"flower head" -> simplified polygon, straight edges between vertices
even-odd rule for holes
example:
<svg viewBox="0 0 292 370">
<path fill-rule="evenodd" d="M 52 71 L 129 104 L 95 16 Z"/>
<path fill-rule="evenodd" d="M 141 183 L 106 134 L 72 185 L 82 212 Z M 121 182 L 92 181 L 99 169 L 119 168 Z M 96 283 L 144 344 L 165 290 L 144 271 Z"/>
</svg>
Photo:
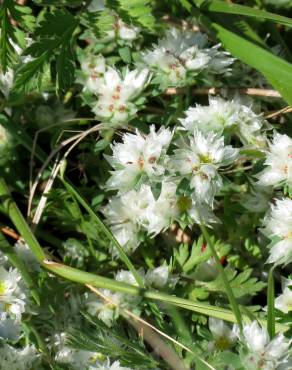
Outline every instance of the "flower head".
<svg viewBox="0 0 292 370">
<path fill-rule="evenodd" d="M 25 310 L 26 300 L 26 293 L 21 281 L 21 276 L 16 269 L 11 268 L 7 271 L 6 269 L 1 266 L 0 269 L 0 312 L 6 312 L 14 317 L 18 320 L 20 320 L 22 314 Z"/>
<path fill-rule="evenodd" d="M 150 133 L 146 136 L 144 136 L 137 131 L 136 135 L 132 134 L 125 134 L 123 138 L 123 142 L 114 144 L 112 147 L 113 155 L 106 157 L 108 161 L 115 170 L 111 172 L 111 176 L 107 183 L 107 188 L 117 190 L 121 193 L 134 189 L 143 175 L 143 182 L 150 183 L 160 181 L 165 173 L 165 164 L 167 160 L 167 157 L 166 153 L 172 137 L 172 133 L 169 129 L 161 128 L 156 132 L 153 124 L 150 128 Z"/>
<path fill-rule="evenodd" d="M 259 324 L 255 321 L 250 324 L 245 326 L 243 330 L 243 336 L 240 338 L 246 348 L 242 356 L 243 363 L 246 369 L 264 369 L 268 370 L 273 369 L 277 369 L 280 364 L 287 360 L 290 343 L 282 334 L 278 334 L 274 339 L 270 340 L 267 330 L 259 325 Z"/>
<path fill-rule="evenodd" d="M 274 205 L 271 206 L 271 210 L 266 216 L 263 221 L 264 229 L 263 227 L 262 232 L 266 235 L 273 241 L 270 251 L 270 255 L 267 262 L 269 263 L 282 264 L 289 264 L 292 260 L 292 200 L 287 198 L 277 199 Z"/>
<path fill-rule="evenodd" d="M 290 311 L 292 311 L 292 291 L 290 287 L 292 287 L 292 280 L 290 279 L 283 279 L 282 284 L 282 289 L 283 293 L 275 299 L 275 307 L 279 310 L 286 314 Z"/>
<path fill-rule="evenodd" d="M 11 154 L 12 144 L 12 138 L 10 134 L 6 128 L 2 125 L 0 123 L 0 166 L 5 164 L 9 159 Z"/>
<path fill-rule="evenodd" d="M 135 70 L 131 71 L 127 70 L 124 79 L 117 70 L 108 66 L 102 78 L 96 86 L 95 92 L 98 96 L 98 100 L 96 104 L 93 108 L 93 111 L 100 120 L 108 122 L 114 125 L 122 124 L 132 118 L 136 113 L 138 108 L 133 101 L 136 99 L 148 82 L 149 78 L 149 73 L 147 69 L 142 69 L 141 71 Z"/>
<path fill-rule="evenodd" d="M 244 144 L 255 144 L 258 146 L 264 146 L 265 138 L 260 131 L 266 124 L 266 123 L 262 116 L 253 112 L 250 105 L 243 104 L 239 98 L 228 101 L 218 97 L 209 97 L 209 105 L 207 106 L 196 105 L 196 107 L 191 107 L 185 112 L 186 117 L 180 120 L 181 123 L 184 129 L 192 133 L 198 129 L 203 132 L 208 133 L 211 131 L 221 134 L 228 135 L 232 134 L 237 135 Z"/>
<path fill-rule="evenodd" d="M 275 132 L 273 140 L 270 144 L 266 155 L 266 159 L 264 164 L 267 166 L 262 172 L 258 174 L 259 183 L 263 185 L 273 185 L 275 186 L 283 184 L 287 184 L 288 186 L 292 186 L 292 140 L 289 136 L 276 133 Z"/>
<path fill-rule="evenodd" d="M 214 340 L 214 345 L 216 349 L 222 350 L 226 350 L 233 346 L 235 343 L 237 339 L 237 328 L 235 324 L 232 329 L 222 320 L 221 320 L 209 317 L 209 328 L 213 336 Z"/>
<path fill-rule="evenodd" d="M 238 150 L 229 146 L 224 146 L 224 138 L 212 133 L 205 135 L 199 131 L 195 131 L 194 135 L 190 137 L 189 144 L 185 144 L 185 148 L 175 150 L 173 162 L 175 170 L 183 177 L 190 179 L 190 186 L 193 190 L 194 198 L 200 203 L 206 203 L 212 205 L 214 197 L 220 189 L 222 185 L 222 179 L 218 172 L 218 168 L 231 164 L 238 156 Z"/>
<path fill-rule="evenodd" d="M 81 66 L 81 72 L 78 77 L 77 81 L 84 85 L 84 89 L 92 93 L 97 93 L 98 88 L 99 84 L 101 84 L 103 80 L 104 73 L 106 72 L 106 66 L 104 57 L 101 55 L 94 55 L 90 54 L 82 58 L 80 62 Z"/>
<path fill-rule="evenodd" d="M 226 55 L 228 54 L 219 52 L 217 47 L 209 49 L 205 48 L 207 41 L 207 36 L 197 32 L 197 33 L 182 31 L 174 28 L 167 31 L 164 38 L 158 41 L 158 45 L 154 45 L 152 50 L 144 53 L 143 58 L 144 63 L 152 70 L 161 76 L 162 85 L 171 86 L 183 86 L 187 84 L 190 76 L 195 76 L 203 70 L 208 68 L 214 72 L 220 73 L 234 61 Z"/>
</svg>

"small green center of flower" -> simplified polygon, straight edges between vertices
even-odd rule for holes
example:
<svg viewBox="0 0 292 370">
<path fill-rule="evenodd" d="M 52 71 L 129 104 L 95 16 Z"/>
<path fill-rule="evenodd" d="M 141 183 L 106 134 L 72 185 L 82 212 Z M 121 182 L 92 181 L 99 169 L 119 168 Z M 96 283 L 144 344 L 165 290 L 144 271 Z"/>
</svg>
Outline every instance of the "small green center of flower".
<svg viewBox="0 0 292 370">
<path fill-rule="evenodd" d="M 187 211 L 191 208 L 192 204 L 191 198 L 189 197 L 184 196 L 180 196 L 177 202 L 178 209 L 182 212 L 186 212 Z"/>
<path fill-rule="evenodd" d="M 0 297 L 2 295 L 3 296 L 5 294 L 6 290 L 6 284 L 4 282 L 0 282 Z"/>
<path fill-rule="evenodd" d="M 199 154 L 199 156 L 200 162 L 205 163 L 212 163 L 213 161 L 212 162 L 212 157 L 208 154 Z"/>
<path fill-rule="evenodd" d="M 217 348 L 222 351 L 225 350 L 229 349 L 231 345 L 231 342 L 227 339 L 229 338 L 222 337 L 218 337 L 220 338 L 217 338 L 215 342 L 216 348 Z"/>
</svg>

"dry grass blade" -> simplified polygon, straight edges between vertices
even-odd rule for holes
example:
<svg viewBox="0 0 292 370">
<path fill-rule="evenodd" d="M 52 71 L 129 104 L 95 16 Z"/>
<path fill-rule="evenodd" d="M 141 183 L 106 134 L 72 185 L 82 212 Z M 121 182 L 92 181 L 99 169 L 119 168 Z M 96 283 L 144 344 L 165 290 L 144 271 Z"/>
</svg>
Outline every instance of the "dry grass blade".
<svg viewBox="0 0 292 370">
<path fill-rule="evenodd" d="M 31 211 L 33 198 L 39 182 L 44 171 L 46 169 L 50 162 L 53 157 L 63 148 L 73 142 L 74 142 L 72 146 L 69 149 L 69 153 L 66 152 L 64 157 L 69 154 L 72 149 L 81 141 L 88 135 L 101 129 L 103 126 L 102 124 L 98 124 L 87 130 L 83 132 L 73 136 L 71 138 L 67 139 L 64 141 L 56 148 L 52 151 L 45 162 L 42 166 L 38 173 L 34 182 L 32 185 L 29 196 L 28 205 L 27 215 L 31 217 Z"/>
<path fill-rule="evenodd" d="M 274 118 L 278 116 L 278 115 L 285 114 L 292 112 L 292 108 L 291 106 L 287 106 L 287 107 L 281 109 L 275 112 L 269 113 L 266 115 L 265 116 L 266 119 Z"/>
</svg>

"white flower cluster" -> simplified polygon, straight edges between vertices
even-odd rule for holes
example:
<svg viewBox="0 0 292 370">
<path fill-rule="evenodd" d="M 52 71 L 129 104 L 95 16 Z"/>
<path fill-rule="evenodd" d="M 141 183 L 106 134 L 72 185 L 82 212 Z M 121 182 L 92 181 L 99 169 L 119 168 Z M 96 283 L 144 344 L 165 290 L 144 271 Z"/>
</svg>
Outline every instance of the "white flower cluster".
<svg viewBox="0 0 292 370">
<path fill-rule="evenodd" d="M 270 255 L 267 262 L 269 263 L 282 264 L 289 264 L 292 260 L 292 200 L 288 198 L 281 199 L 277 199 L 271 207 L 270 212 L 266 216 L 263 221 L 264 227 L 262 231 L 266 235 L 270 238 L 272 242 L 270 246 Z"/>
<path fill-rule="evenodd" d="M 186 117 L 180 120 L 181 123 L 184 129 L 191 133 L 192 133 L 198 129 L 205 133 L 215 132 L 228 138 L 233 135 L 238 137 L 244 145 L 252 144 L 258 147 L 265 146 L 266 139 L 262 132 L 267 127 L 267 123 L 261 115 L 255 113 L 252 109 L 251 104 L 242 102 L 238 96 L 232 100 L 225 100 L 219 97 L 209 97 L 209 105 L 207 106 L 196 105 L 195 107 L 190 107 L 186 112 Z"/>
<path fill-rule="evenodd" d="M 31 370 L 33 365 L 35 365 L 38 357 L 35 347 L 27 345 L 21 349 L 17 349 L 7 344 L 5 344 L 0 347 L 0 370 Z"/>
<path fill-rule="evenodd" d="M 266 329 L 262 327 L 255 321 L 248 325 L 246 325 L 243 330 L 243 336 L 240 338 L 244 347 L 241 354 L 243 364 L 245 369 L 261 369 L 266 370 L 287 369 L 292 368 L 288 365 L 290 360 L 288 351 L 291 343 L 285 338 L 283 334 L 279 334 L 271 340 Z"/>
<path fill-rule="evenodd" d="M 205 70 L 209 72 L 218 74 L 227 72 L 229 67 L 235 60 L 229 57 L 229 53 L 218 50 L 221 45 L 217 45 L 211 48 L 207 48 L 207 36 L 199 32 L 195 33 L 193 32 L 181 31 L 174 28 L 167 31 L 164 38 L 160 39 L 157 45 L 153 45 L 153 49 L 142 54 L 143 61 L 153 72 L 157 73 L 161 85 L 165 87 L 170 86 L 178 87 L 187 85 L 196 75 Z"/>
<path fill-rule="evenodd" d="M 236 343 L 239 338 L 240 343 L 241 343 L 240 356 L 243 368 L 247 370 L 270 370 L 283 369 L 287 370 L 291 368 L 291 357 L 289 353 L 289 349 L 291 342 L 285 338 L 283 334 L 279 334 L 271 340 L 267 331 L 264 327 L 262 327 L 255 321 L 249 324 L 244 325 L 242 335 L 235 324 L 232 329 L 222 320 L 210 318 L 209 321 L 209 328 L 215 341 L 209 344 L 209 350 L 217 350 L 226 351 L 232 348 Z"/>
<path fill-rule="evenodd" d="M 233 163 L 238 158 L 238 149 L 224 145 L 224 138 L 212 132 L 206 135 L 198 130 L 182 139 L 173 142 L 178 149 L 169 154 L 169 148 L 173 138 L 173 134 L 169 129 L 161 128 L 155 133 L 155 127 L 151 125 L 149 134 L 144 136 L 137 131 L 136 134 L 125 134 L 121 143 L 112 144 L 112 156 L 106 158 L 113 168 L 111 175 L 106 185 L 109 190 L 118 190 L 118 195 L 110 199 L 108 204 L 103 210 L 107 222 L 116 238 L 128 253 L 134 251 L 139 244 L 139 231 L 146 232 L 152 237 L 169 227 L 174 220 L 179 221 L 182 215 L 186 216 L 190 223 L 198 223 L 202 221 L 208 225 L 217 221 L 212 212 L 214 198 L 222 186 L 222 179 L 219 173 L 221 168 Z M 183 179 L 189 182 L 189 194 L 178 195 L 179 185 Z M 158 188 L 158 196 L 155 197 L 154 188 Z"/>
<path fill-rule="evenodd" d="M 282 294 L 276 298 L 275 303 L 275 307 L 279 310 L 286 314 L 290 311 L 292 311 L 292 289 L 291 291 L 292 283 L 292 279 L 287 279 L 283 278 L 282 281 Z"/>
<path fill-rule="evenodd" d="M 97 102 L 92 102 L 92 109 L 98 119 L 104 122 L 117 126 L 127 122 L 134 117 L 139 107 L 135 102 L 149 81 L 150 75 L 148 69 L 145 68 L 140 70 L 136 69 L 132 71 L 126 70 L 123 75 L 116 69 L 106 65 L 105 61 L 102 55 L 94 56 L 91 55 L 81 60 L 81 67 L 82 71 L 79 75 L 78 81 L 84 85 L 84 89 L 98 97 Z"/>
<path fill-rule="evenodd" d="M 129 308 L 139 314 L 139 309 L 136 305 L 140 302 L 140 297 L 132 296 L 118 292 L 114 293 L 106 289 L 99 289 L 100 292 L 104 299 L 98 299 L 97 295 L 92 293 L 86 294 L 86 304 L 87 310 L 91 315 L 96 316 L 108 326 L 110 327 L 115 319 L 117 319 L 119 315 L 119 309 L 122 308 L 124 309 Z M 141 268 L 137 271 L 146 287 L 162 288 L 169 284 L 175 285 L 177 278 L 169 276 L 169 271 L 167 266 L 161 266 L 157 268 L 151 269 L 146 272 Z M 123 270 L 121 270 L 116 273 L 115 280 L 132 285 L 137 285 L 135 278 L 131 272 Z"/>
<path fill-rule="evenodd" d="M 267 166 L 258 176 L 260 184 L 267 186 L 272 185 L 272 186 L 287 185 L 292 188 L 292 140 L 289 136 L 280 134 L 275 132 L 274 134 L 273 141 L 269 145 L 269 147 L 266 153 L 266 159 L 264 164 Z"/>
</svg>

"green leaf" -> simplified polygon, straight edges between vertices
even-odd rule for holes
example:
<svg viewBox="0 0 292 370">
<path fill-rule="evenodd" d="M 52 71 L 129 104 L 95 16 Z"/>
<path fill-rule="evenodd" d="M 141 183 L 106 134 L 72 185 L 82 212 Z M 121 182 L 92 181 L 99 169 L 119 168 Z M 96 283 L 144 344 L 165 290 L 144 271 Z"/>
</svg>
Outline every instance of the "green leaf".
<svg viewBox="0 0 292 370">
<path fill-rule="evenodd" d="M 55 58 L 56 59 L 57 87 L 59 91 L 64 91 L 71 86 L 74 80 L 75 62 L 75 58 L 73 53 L 71 44 L 74 31 L 78 24 L 74 16 L 65 9 L 60 9 L 56 8 L 51 12 L 47 11 L 35 32 L 35 42 L 25 50 L 25 54 L 33 57 L 34 59 L 22 65 L 17 69 L 16 74 L 14 88 L 15 91 L 25 91 L 35 89 L 41 82 L 45 67 Z"/>
<path fill-rule="evenodd" d="M 263 289 L 267 285 L 263 282 L 259 281 L 255 278 L 251 277 L 252 269 L 247 269 L 239 274 L 234 270 L 227 267 L 225 271 L 227 277 L 230 285 L 236 298 L 245 297 L 243 296 L 249 295 L 253 296 L 254 295 Z M 207 282 L 201 283 L 210 291 L 217 292 L 219 291 L 224 292 L 224 287 L 222 287 L 221 279 L 219 277 L 211 282 Z"/>
<path fill-rule="evenodd" d="M 118 12 L 125 11 L 126 15 L 136 23 L 152 32 L 155 29 L 156 23 L 155 17 L 153 16 L 151 7 L 152 1 L 150 0 L 116 0 L 119 4 Z"/>
<path fill-rule="evenodd" d="M 8 67 L 12 68 L 18 58 L 19 54 L 19 47 L 22 48 L 25 37 L 24 33 L 19 27 L 28 30 L 32 30 L 34 26 L 34 18 L 31 14 L 31 9 L 23 6 L 19 6 L 15 1 L 11 0 L 3 0 L 1 4 L 0 11 L 0 60 L 2 68 L 4 73 L 6 72 Z M 11 18 L 18 23 L 14 26 L 11 22 Z"/>
<path fill-rule="evenodd" d="M 265 19 L 274 22 L 282 24 L 289 27 L 292 27 L 292 19 L 273 13 L 263 10 L 249 7 L 244 5 L 228 3 L 224 1 L 220 0 L 193 0 L 195 5 L 199 6 L 201 10 L 206 10 L 211 12 L 215 12 L 227 14 L 231 14 L 242 15 L 256 18 Z"/>
</svg>

